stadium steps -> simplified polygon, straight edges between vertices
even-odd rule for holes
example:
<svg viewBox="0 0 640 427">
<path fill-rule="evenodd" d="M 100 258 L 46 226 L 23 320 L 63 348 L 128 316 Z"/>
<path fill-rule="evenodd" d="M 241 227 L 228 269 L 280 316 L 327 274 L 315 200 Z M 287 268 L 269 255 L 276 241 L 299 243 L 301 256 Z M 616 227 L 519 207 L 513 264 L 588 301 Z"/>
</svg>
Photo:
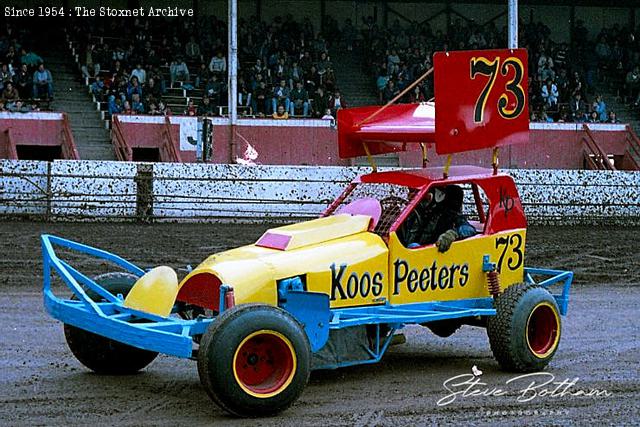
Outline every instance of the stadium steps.
<svg viewBox="0 0 640 427">
<path fill-rule="evenodd" d="M 331 61 L 333 65 L 337 83 L 340 90 L 349 107 L 372 105 L 378 104 L 375 94 L 375 86 L 371 77 L 364 74 L 361 67 L 363 60 L 361 52 L 355 48 L 350 52 L 342 48 L 340 49 L 334 49 L 331 53 Z M 398 155 L 394 153 L 384 155 L 374 156 L 377 165 L 381 167 L 395 167 L 399 166 L 399 160 Z M 354 159 L 354 165 L 359 166 L 369 166 L 366 156 Z"/>
<path fill-rule="evenodd" d="M 104 123 L 87 88 L 79 78 L 79 71 L 69 51 L 61 47 L 54 46 L 46 52 L 44 60 L 53 75 L 54 85 L 54 99 L 53 108 L 58 111 L 62 111 L 67 113 L 78 152 L 81 159 L 92 160 L 116 160 L 109 132 L 105 127 Z"/>
</svg>

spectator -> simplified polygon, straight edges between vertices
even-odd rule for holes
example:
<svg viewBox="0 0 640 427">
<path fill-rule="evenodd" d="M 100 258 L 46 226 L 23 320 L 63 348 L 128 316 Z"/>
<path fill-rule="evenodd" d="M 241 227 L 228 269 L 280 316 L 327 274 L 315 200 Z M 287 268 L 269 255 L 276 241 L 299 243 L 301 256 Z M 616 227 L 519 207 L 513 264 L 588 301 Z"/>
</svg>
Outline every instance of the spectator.
<svg viewBox="0 0 640 427">
<path fill-rule="evenodd" d="M 2 100 L 9 106 L 10 106 L 16 101 L 20 99 L 20 96 L 17 89 L 15 88 L 11 82 L 7 82 L 2 93 Z"/>
<path fill-rule="evenodd" d="M 550 107 L 554 107 L 557 106 L 559 93 L 557 87 L 551 79 L 547 79 L 545 84 L 542 88 L 541 95 L 546 105 Z"/>
<path fill-rule="evenodd" d="M 639 92 L 640 84 L 640 67 L 636 66 L 631 70 L 627 73 L 625 81 L 627 89 L 627 93 L 629 102 L 635 102 L 637 106 L 640 90 Z"/>
<path fill-rule="evenodd" d="M 189 41 L 186 45 L 185 47 L 185 51 L 186 57 L 190 59 L 191 60 L 200 60 L 201 56 L 200 47 L 196 41 L 194 36 L 190 36 Z"/>
<path fill-rule="evenodd" d="M 137 63 L 136 67 L 135 68 L 131 73 L 131 78 L 136 77 L 140 85 L 144 85 L 146 81 L 146 72 L 143 68 L 141 63 Z"/>
<path fill-rule="evenodd" d="M 133 115 L 134 113 L 131 106 L 130 102 L 127 100 L 125 100 L 123 104 L 122 110 L 122 114 L 125 115 Z"/>
<path fill-rule="evenodd" d="M 177 58 L 176 60 L 171 62 L 170 69 L 170 84 L 172 88 L 176 82 L 185 83 L 189 81 L 189 72 L 188 68 L 186 64 L 182 58 Z"/>
<path fill-rule="evenodd" d="M 155 102 L 151 102 L 150 104 L 149 102 L 149 108 L 147 114 L 152 115 L 159 115 L 163 114 L 159 111 L 157 106 Z"/>
<path fill-rule="evenodd" d="M 291 117 L 292 116 L 296 115 L 296 110 L 302 110 L 302 116 L 306 118 L 309 114 L 309 99 L 308 92 L 304 88 L 302 82 L 298 81 L 296 84 L 296 88 L 291 92 L 290 113 Z"/>
<path fill-rule="evenodd" d="M 393 98 L 399 94 L 399 90 L 395 87 L 395 84 L 393 80 L 389 80 L 383 92 L 383 94 L 382 99 L 384 103 L 386 103 L 393 99 Z"/>
<path fill-rule="evenodd" d="M 578 91 L 574 96 L 574 97 L 570 103 L 571 114 L 574 122 L 583 122 L 585 119 L 585 115 L 586 111 L 585 104 L 580 93 Z"/>
<path fill-rule="evenodd" d="M 610 111 L 608 116 L 607 123 L 616 124 L 621 122 L 617 119 L 617 117 L 616 112 L 612 111 Z"/>
<path fill-rule="evenodd" d="M 39 63 L 38 68 L 33 75 L 33 98 L 40 98 L 46 96 L 49 100 L 53 99 L 53 79 L 51 74 L 49 70 L 45 68 L 44 63 Z"/>
<path fill-rule="evenodd" d="M 21 64 L 20 68 L 14 77 L 14 81 L 17 89 L 20 95 L 20 98 L 25 99 L 29 98 L 32 94 L 32 86 L 33 82 L 31 73 L 29 73 L 27 64 Z"/>
<path fill-rule="evenodd" d="M 27 113 L 31 111 L 32 111 L 30 107 L 24 104 L 21 100 L 17 100 L 13 105 L 7 107 L 7 110 L 11 112 Z"/>
<path fill-rule="evenodd" d="M 289 117 L 288 111 L 287 113 L 283 105 L 278 105 L 276 111 L 272 114 L 272 118 L 275 119 L 288 119 Z"/>
<path fill-rule="evenodd" d="M 592 110 L 589 115 L 588 118 L 587 122 L 590 123 L 598 123 L 599 121 L 599 117 L 598 113 L 594 110 Z"/>
<path fill-rule="evenodd" d="M 189 99 L 187 106 L 184 112 L 185 115 L 190 116 L 196 116 L 197 114 L 197 107 L 196 107 L 194 102 L 193 99 Z"/>
<path fill-rule="evenodd" d="M 337 115 L 337 110 L 341 109 L 342 108 L 347 108 L 347 104 L 343 98 L 342 99 L 340 91 L 336 90 L 334 94 L 330 99 L 328 107 L 331 111 L 334 116 Z"/>
<path fill-rule="evenodd" d="M 116 99 L 116 95 L 110 95 L 108 101 L 108 111 L 110 115 L 118 114 L 122 112 L 121 101 L 120 99 Z"/>
<path fill-rule="evenodd" d="M 207 84 L 210 78 L 210 72 L 205 62 L 201 63 L 196 76 L 195 81 L 195 87 L 197 88 L 201 88 Z"/>
<path fill-rule="evenodd" d="M 85 52 L 85 59 L 84 63 L 81 67 L 82 74 L 86 78 L 96 77 L 100 71 L 100 64 L 94 60 L 95 44 L 90 44 L 87 48 Z"/>
<path fill-rule="evenodd" d="M 142 103 L 140 95 L 136 93 L 132 95 L 131 106 L 132 109 L 134 114 L 144 114 L 145 112 L 144 104 Z"/>
<path fill-rule="evenodd" d="M 331 115 L 331 110 L 327 108 L 324 113 L 324 114 L 321 118 L 321 119 L 326 120 L 335 120 L 332 114 Z"/>
<path fill-rule="evenodd" d="M 101 77 L 97 76 L 94 81 L 90 86 L 91 93 L 97 98 L 95 99 L 102 99 L 104 90 L 104 83 Z"/>
<path fill-rule="evenodd" d="M 599 121 L 602 122 L 606 122 L 608 117 L 606 104 L 603 100 L 601 94 L 597 94 L 595 102 L 594 100 L 593 110 L 597 112 L 599 117 Z"/>
<path fill-rule="evenodd" d="M 170 108 L 161 100 L 158 104 L 158 110 L 161 115 L 167 116 L 171 116 L 172 114 L 172 112 Z"/>
<path fill-rule="evenodd" d="M 212 116 L 215 114 L 214 110 L 215 106 L 212 104 L 209 97 L 205 95 L 206 96 L 203 96 L 202 100 L 199 106 L 198 105 L 197 114 L 199 116 Z"/>
<path fill-rule="evenodd" d="M 131 100 L 134 94 L 137 94 L 141 99 L 143 94 L 143 89 L 138 80 L 136 76 L 132 76 L 127 86 L 126 93 L 126 98 L 130 100 Z"/>
<path fill-rule="evenodd" d="M 282 105 L 287 113 L 290 109 L 290 92 L 289 88 L 286 83 L 287 80 L 281 79 L 279 85 L 274 87 L 273 91 L 272 102 L 272 111 L 275 113 L 278 109 L 278 105 Z"/>
<path fill-rule="evenodd" d="M 225 74 L 227 69 L 227 64 L 226 59 L 223 55 L 222 51 L 218 51 L 216 55 L 211 59 L 209 66 L 209 70 L 213 73 L 220 75 Z"/>
<path fill-rule="evenodd" d="M 314 96 L 313 101 L 313 109 L 315 117 L 319 117 L 323 114 L 328 110 L 330 111 L 329 107 L 330 97 L 329 95 L 325 93 L 324 89 L 320 86 Z"/>
<path fill-rule="evenodd" d="M 223 89 L 222 83 L 218 81 L 218 74 L 213 74 L 210 79 L 205 88 L 205 92 L 210 98 L 214 105 L 221 105 L 221 96 Z"/>
<path fill-rule="evenodd" d="M 37 66 L 39 64 L 43 62 L 43 59 L 38 55 L 33 52 L 27 52 L 25 48 L 22 48 L 21 53 L 22 53 L 21 58 L 21 64 L 25 64 L 29 67 Z"/>
</svg>

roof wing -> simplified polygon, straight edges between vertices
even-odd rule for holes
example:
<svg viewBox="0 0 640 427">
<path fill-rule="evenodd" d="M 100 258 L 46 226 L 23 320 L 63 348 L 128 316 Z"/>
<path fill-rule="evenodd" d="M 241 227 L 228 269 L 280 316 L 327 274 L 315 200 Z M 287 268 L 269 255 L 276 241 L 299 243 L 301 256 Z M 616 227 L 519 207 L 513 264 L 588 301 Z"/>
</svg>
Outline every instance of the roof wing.
<svg viewBox="0 0 640 427">
<path fill-rule="evenodd" d="M 390 105 L 372 118 L 368 119 L 380 109 L 379 105 L 338 110 L 338 134 L 339 154 L 341 158 L 348 158 L 366 155 L 365 144 L 371 155 L 381 154 L 402 151 L 407 151 L 407 144 L 431 143 L 435 141 L 435 104 L 431 103 Z"/>
<path fill-rule="evenodd" d="M 437 116 L 434 102 L 415 104 L 398 104 L 381 107 L 375 106 L 338 110 L 338 137 L 340 158 L 345 158 L 405 151 L 420 143 L 435 143 L 437 154 L 448 154 L 529 142 L 527 55 L 526 49 L 498 49 L 492 50 L 437 52 L 434 56 L 434 87 L 438 109 Z"/>
</svg>

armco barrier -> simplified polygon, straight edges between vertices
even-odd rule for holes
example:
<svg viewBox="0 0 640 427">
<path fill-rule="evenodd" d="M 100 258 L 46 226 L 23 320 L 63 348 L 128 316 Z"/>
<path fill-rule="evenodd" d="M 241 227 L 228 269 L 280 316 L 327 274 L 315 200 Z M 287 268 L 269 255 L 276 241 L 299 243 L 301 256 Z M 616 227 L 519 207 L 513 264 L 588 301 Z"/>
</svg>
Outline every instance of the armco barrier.
<svg viewBox="0 0 640 427">
<path fill-rule="evenodd" d="M 0 160 L 0 217 L 26 216 L 54 220 L 188 221 L 242 221 L 287 220 L 317 216 L 356 174 L 369 172 L 367 168 L 286 166 L 254 166 L 199 164 L 151 164 L 127 162 L 67 161 L 44 162 Z M 519 170 L 509 170 L 518 184 L 520 195 L 531 224 L 603 224 L 640 225 L 640 173 L 615 171 L 554 170 Z"/>
</svg>

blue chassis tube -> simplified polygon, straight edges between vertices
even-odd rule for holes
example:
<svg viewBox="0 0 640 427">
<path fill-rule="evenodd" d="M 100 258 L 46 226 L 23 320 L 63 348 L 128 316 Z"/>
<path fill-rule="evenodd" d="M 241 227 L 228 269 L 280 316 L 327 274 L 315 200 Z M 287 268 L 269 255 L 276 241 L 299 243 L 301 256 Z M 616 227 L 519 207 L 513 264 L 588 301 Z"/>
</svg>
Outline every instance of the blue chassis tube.
<svg viewBox="0 0 640 427">
<path fill-rule="evenodd" d="M 200 318 L 193 320 L 185 320 L 174 316 L 164 317 L 125 307 L 121 296 L 114 295 L 58 257 L 53 249 L 55 245 L 111 262 L 140 278 L 145 271 L 126 260 L 109 252 L 51 235 L 41 235 L 44 271 L 43 293 L 45 310 L 53 317 L 63 322 L 135 347 L 184 358 L 193 358 L 193 336 L 203 334 L 215 318 Z M 314 294 L 310 292 L 290 292 L 290 298 L 282 305 L 304 324 L 322 324 L 322 319 L 329 318 L 328 329 L 338 329 L 362 325 L 378 325 L 374 349 L 366 349 L 371 359 L 347 362 L 319 367 L 317 369 L 329 368 L 379 362 L 389 345 L 394 332 L 406 325 L 455 318 L 496 315 L 492 298 L 484 298 L 439 302 L 430 302 L 396 305 L 387 303 L 383 305 L 351 308 L 329 309 L 326 294 L 315 294 L 322 302 L 311 309 L 306 298 Z M 557 302 L 562 315 L 566 315 L 573 272 L 533 268 L 525 268 L 523 281 L 547 288 L 553 285 L 562 285 L 561 292 L 553 295 Z M 57 298 L 51 290 L 51 275 L 53 269 L 60 276 L 78 299 L 74 300 Z M 307 332 L 314 351 L 320 349 L 326 342 L 328 334 Z M 106 302 L 95 302 L 88 297 L 82 285 L 102 296 Z M 224 296 L 229 287 L 222 285 L 220 295 L 220 308 L 224 310 Z M 380 330 L 381 323 L 391 327 L 391 331 L 382 337 Z M 536 277 L 543 277 L 539 282 Z"/>
</svg>

